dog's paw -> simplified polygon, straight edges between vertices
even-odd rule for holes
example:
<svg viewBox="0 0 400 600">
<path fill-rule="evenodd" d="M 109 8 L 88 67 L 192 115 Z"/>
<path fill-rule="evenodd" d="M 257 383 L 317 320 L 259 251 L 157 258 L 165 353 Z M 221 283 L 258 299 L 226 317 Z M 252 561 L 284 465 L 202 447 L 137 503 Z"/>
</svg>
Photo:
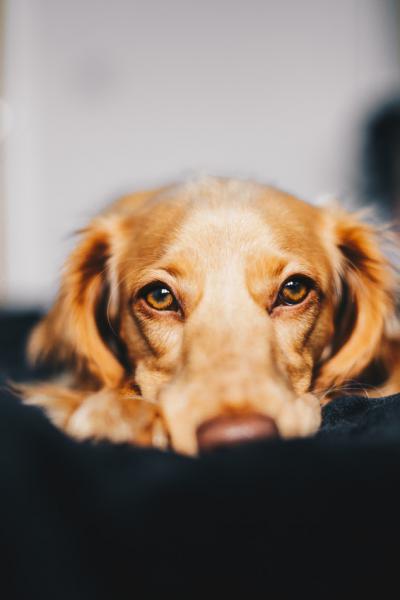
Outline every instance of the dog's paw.
<svg viewBox="0 0 400 600">
<path fill-rule="evenodd" d="M 321 407 L 318 398 L 312 394 L 306 394 L 297 398 L 293 401 L 289 403 L 282 403 L 280 410 L 277 414 L 276 419 L 280 433 L 284 438 L 299 437 L 304 437 L 314 434 L 319 428 L 321 421 Z"/>
<path fill-rule="evenodd" d="M 127 395 L 122 396 L 115 392 L 108 390 L 102 390 L 87 397 L 73 413 L 66 426 L 66 431 L 72 436 L 79 439 L 101 439 L 119 443 L 125 442 L 145 446 L 164 448 L 168 445 L 168 439 L 166 431 L 156 405 L 146 402 L 140 398 Z"/>
</svg>

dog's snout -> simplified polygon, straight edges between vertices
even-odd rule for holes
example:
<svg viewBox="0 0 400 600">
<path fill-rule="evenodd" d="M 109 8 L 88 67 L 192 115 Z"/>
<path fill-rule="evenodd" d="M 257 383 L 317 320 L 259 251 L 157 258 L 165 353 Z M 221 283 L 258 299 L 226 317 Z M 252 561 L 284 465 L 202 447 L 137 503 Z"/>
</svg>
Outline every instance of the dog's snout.
<svg viewBox="0 0 400 600">
<path fill-rule="evenodd" d="M 256 414 L 238 415 L 224 415 L 209 420 L 200 425 L 197 430 L 197 439 L 200 452 L 205 452 L 224 446 L 235 445 L 246 442 L 278 437 L 279 433 L 274 420 L 270 417 L 255 413 Z"/>
</svg>

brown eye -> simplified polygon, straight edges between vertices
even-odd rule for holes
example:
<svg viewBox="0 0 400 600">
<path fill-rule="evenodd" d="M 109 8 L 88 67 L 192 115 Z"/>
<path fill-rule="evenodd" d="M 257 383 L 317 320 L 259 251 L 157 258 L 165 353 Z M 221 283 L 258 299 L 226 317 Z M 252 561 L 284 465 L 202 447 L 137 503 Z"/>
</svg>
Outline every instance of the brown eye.
<svg viewBox="0 0 400 600">
<path fill-rule="evenodd" d="M 285 304 L 290 305 L 298 304 L 304 300 L 308 294 L 312 286 L 310 281 L 306 278 L 302 277 L 293 277 L 285 282 L 281 288 L 278 297 L 281 302 Z"/>
<path fill-rule="evenodd" d="M 145 290 L 143 296 L 148 305 L 154 309 L 161 311 L 170 310 L 175 311 L 179 311 L 179 306 L 177 301 L 171 291 L 164 284 L 159 284 Z"/>
</svg>

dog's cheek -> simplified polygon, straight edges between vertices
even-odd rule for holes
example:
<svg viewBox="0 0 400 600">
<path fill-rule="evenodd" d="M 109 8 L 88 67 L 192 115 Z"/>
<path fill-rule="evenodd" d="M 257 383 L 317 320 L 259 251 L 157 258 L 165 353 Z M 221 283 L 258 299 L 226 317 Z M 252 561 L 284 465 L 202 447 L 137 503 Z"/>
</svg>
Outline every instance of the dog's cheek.
<svg viewBox="0 0 400 600">
<path fill-rule="evenodd" d="M 140 387 L 141 395 L 145 400 L 152 402 L 157 402 L 160 390 L 170 381 L 172 376 L 170 372 L 155 367 L 145 362 L 147 361 L 140 361 L 137 365 L 135 373 L 135 382 Z"/>
<path fill-rule="evenodd" d="M 306 393 L 312 388 L 315 369 L 322 359 L 325 350 L 329 345 L 333 335 L 333 307 L 328 302 L 314 306 L 314 310 L 302 319 L 302 323 L 285 323 L 276 333 L 278 342 L 277 347 L 278 361 L 284 368 L 293 389 L 299 395 Z"/>
<path fill-rule="evenodd" d="M 301 395 L 309 391 L 311 385 L 314 361 L 313 362 L 312 354 L 308 348 L 304 348 L 302 352 L 295 351 L 293 348 L 289 348 L 284 352 L 280 350 L 278 359 L 281 365 L 283 365 L 286 376 L 290 383 L 289 386 L 297 395 Z"/>
<path fill-rule="evenodd" d="M 293 390 L 296 394 L 302 394 L 308 391 L 310 387 L 314 362 L 312 349 L 306 341 L 300 331 L 295 332 L 293 327 L 291 331 L 280 332 L 277 336 L 277 343 L 274 349 L 275 362 L 287 383 L 288 387 Z"/>
</svg>

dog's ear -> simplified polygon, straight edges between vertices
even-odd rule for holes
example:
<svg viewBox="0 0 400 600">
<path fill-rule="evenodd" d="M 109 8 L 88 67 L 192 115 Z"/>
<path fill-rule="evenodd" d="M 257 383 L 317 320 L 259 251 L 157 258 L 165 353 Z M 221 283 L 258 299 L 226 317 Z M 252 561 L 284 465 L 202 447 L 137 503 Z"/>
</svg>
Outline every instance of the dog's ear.
<svg viewBox="0 0 400 600">
<path fill-rule="evenodd" d="M 111 387 L 117 386 L 125 370 L 108 342 L 113 333 L 112 320 L 117 311 L 118 298 L 116 266 L 116 242 L 121 224 L 117 217 L 108 215 L 94 220 L 88 228 L 81 232 L 82 239 L 68 260 L 63 277 L 59 294 L 54 305 L 48 314 L 33 331 L 28 346 L 28 356 L 34 362 L 49 361 L 64 364 L 72 364 L 80 372 L 95 378 L 99 383 Z"/>
<path fill-rule="evenodd" d="M 393 270 L 381 247 L 382 235 L 378 228 L 361 221 L 357 215 L 349 214 L 336 206 L 333 210 L 327 210 L 327 216 L 333 230 L 333 240 L 334 244 L 333 257 L 335 271 L 337 275 L 337 304 L 335 328 L 336 334 L 331 350 L 331 355 L 320 368 L 315 387 L 322 390 L 340 385 L 359 376 L 379 356 L 386 339 L 388 325 L 395 313 L 396 278 Z"/>
</svg>

